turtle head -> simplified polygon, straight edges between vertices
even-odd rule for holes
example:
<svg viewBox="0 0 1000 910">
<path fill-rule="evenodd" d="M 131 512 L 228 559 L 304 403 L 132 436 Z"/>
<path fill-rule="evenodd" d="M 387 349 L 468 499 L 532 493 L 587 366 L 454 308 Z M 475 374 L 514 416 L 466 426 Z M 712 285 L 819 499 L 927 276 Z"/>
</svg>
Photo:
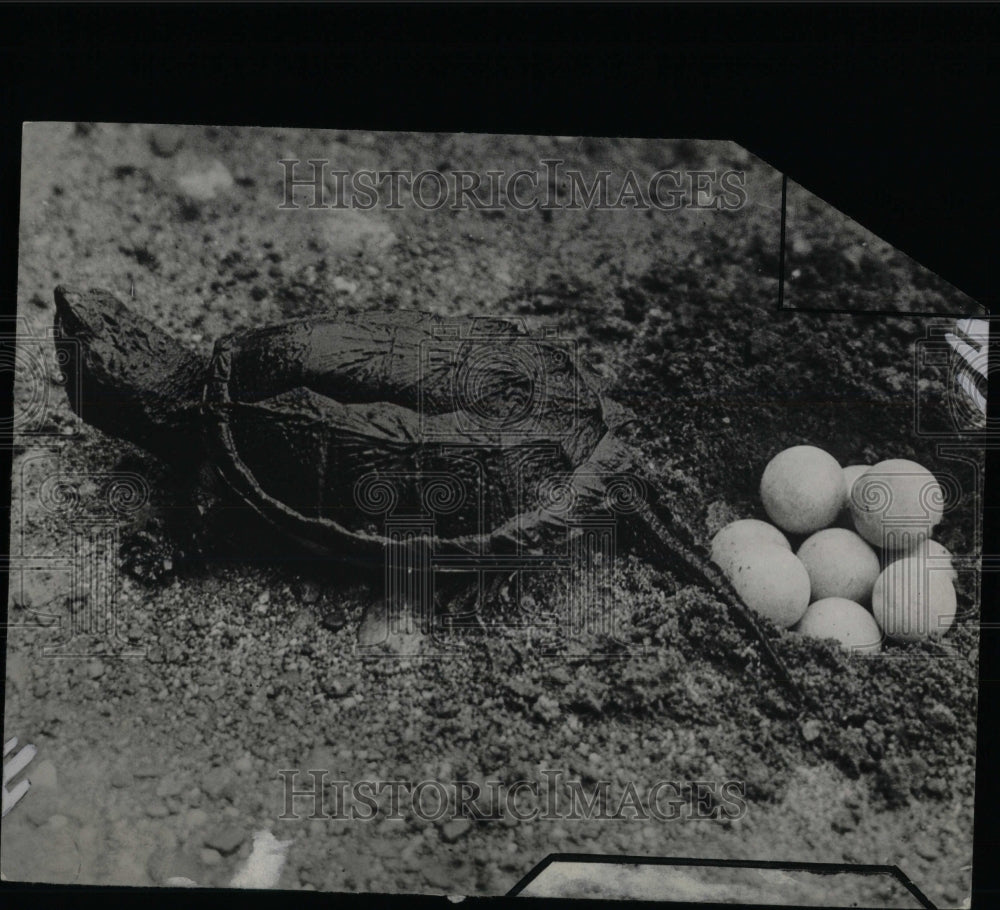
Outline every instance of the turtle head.
<svg viewBox="0 0 1000 910">
<path fill-rule="evenodd" d="M 208 361 L 192 352 L 105 289 L 82 290 L 61 285 L 55 289 L 56 330 L 67 342 L 67 388 L 71 407 L 79 417 L 108 434 L 128 440 L 168 460 L 187 445 L 185 438 L 197 430 L 195 413 Z"/>
</svg>

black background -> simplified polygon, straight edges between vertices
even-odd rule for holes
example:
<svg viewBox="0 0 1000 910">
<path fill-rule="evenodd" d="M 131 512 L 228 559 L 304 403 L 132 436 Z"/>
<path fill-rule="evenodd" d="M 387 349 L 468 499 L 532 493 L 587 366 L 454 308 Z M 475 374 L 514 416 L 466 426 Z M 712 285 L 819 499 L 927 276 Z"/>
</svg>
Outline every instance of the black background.
<svg viewBox="0 0 1000 910">
<path fill-rule="evenodd" d="M 497 6 L 305 5 L 85 5 L 0 6 L 0 296 L 4 315 L 12 313 L 15 297 L 21 124 L 26 120 L 127 121 L 378 129 L 717 138 L 733 139 L 997 313 L 996 262 L 998 257 L 997 46 L 1000 7 L 993 5 L 730 5 L 670 6 L 536 5 Z M 974 907 L 1000 905 L 998 763 L 1000 728 L 989 714 L 1000 693 L 1000 633 L 985 627 L 982 638 L 980 747 L 978 768 Z M 985 553 L 999 553 L 1000 452 L 988 453 Z M 345 903 L 344 896 L 266 893 L 239 898 L 264 905 Z M 71 889 L 31 889 L 5 884 L 11 903 L 80 899 Z M 983 576 L 983 621 L 998 622 L 1000 577 Z M 94 896 L 103 901 L 170 901 L 176 895 L 110 891 Z M 9 409 L 11 373 L 0 373 L 0 400 Z M 186 904 L 218 901 L 221 895 L 180 893 Z M 451 907 L 444 899 L 414 899 L 405 903 Z M 372 905 L 371 896 L 345 900 L 351 906 Z"/>
</svg>

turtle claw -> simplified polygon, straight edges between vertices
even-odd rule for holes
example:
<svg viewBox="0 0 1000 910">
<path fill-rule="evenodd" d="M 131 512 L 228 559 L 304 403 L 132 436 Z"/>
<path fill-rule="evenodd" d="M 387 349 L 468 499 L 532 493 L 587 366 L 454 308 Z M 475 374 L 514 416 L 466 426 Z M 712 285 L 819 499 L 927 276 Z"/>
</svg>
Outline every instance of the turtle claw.
<svg viewBox="0 0 1000 910">
<path fill-rule="evenodd" d="M 146 530 L 134 532 L 123 545 L 121 551 L 121 564 L 123 572 L 140 581 L 153 584 L 162 584 L 172 580 L 175 575 L 181 555 L 161 537 Z"/>
<path fill-rule="evenodd" d="M 482 615 L 478 602 L 479 590 L 474 586 L 469 586 L 456 603 L 450 604 L 443 614 L 443 630 L 447 636 L 448 644 L 468 653 L 468 649 L 476 644 L 480 646 L 478 650 L 489 672 L 493 672 L 494 666 L 490 648 L 490 630 Z"/>
<path fill-rule="evenodd" d="M 162 585 L 173 581 L 200 551 L 197 533 L 192 534 L 190 541 L 183 537 L 179 540 L 160 520 L 154 520 L 128 533 L 120 548 L 121 569 L 126 574 L 144 583 L 152 585 Z"/>
</svg>

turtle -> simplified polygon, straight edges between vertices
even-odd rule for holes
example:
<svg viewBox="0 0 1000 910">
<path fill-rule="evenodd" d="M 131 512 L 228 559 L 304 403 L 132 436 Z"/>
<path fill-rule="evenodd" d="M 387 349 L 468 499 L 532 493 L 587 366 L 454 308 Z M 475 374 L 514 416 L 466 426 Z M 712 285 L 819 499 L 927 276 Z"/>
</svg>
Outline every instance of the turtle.
<svg viewBox="0 0 1000 910">
<path fill-rule="evenodd" d="M 758 640 L 768 661 L 793 693 L 797 689 L 755 615 L 720 570 L 662 504 L 655 481 L 645 476 L 641 454 L 620 437 L 631 412 L 606 396 L 570 345 L 556 336 L 530 334 L 518 319 L 495 316 L 451 318 L 415 310 L 323 314 L 234 332 L 218 339 L 210 358 L 189 349 L 107 289 L 84 290 L 62 285 L 54 290 L 56 335 L 69 340 L 69 404 L 78 417 L 108 434 L 134 443 L 190 479 L 202 524 L 209 524 L 216 501 L 228 503 L 229 514 L 252 515 L 266 534 L 317 556 L 382 566 L 389 547 L 406 566 L 419 568 L 426 552 L 459 568 L 465 560 L 532 559 L 581 536 L 599 518 L 630 530 L 660 565 L 681 579 L 714 591 Z"/>
</svg>

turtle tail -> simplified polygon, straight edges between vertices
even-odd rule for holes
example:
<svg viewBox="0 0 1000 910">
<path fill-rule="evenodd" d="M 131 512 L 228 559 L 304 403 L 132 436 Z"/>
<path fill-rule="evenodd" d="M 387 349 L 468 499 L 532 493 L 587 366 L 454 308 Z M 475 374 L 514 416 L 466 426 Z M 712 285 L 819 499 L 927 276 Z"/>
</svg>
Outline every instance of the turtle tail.
<svg viewBox="0 0 1000 910">
<path fill-rule="evenodd" d="M 746 605 L 730 581 L 719 568 L 700 552 L 696 544 L 679 529 L 670 526 L 660 518 L 648 503 L 642 503 L 636 513 L 645 530 L 657 543 L 657 551 L 672 572 L 682 579 L 709 589 L 721 596 L 743 626 L 757 638 L 770 664 L 793 695 L 798 698 L 803 697 L 800 688 L 792 678 L 784 662 L 779 658 L 753 610 Z"/>
<path fill-rule="evenodd" d="M 633 520 L 625 525 L 639 532 L 637 543 L 651 540 L 656 559 L 678 577 L 708 589 L 720 595 L 738 619 L 759 641 L 768 661 L 794 696 L 801 699 L 802 694 L 773 648 L 755 613 L 746 605 L 729 580 L 703 553 L 681 523 L 673 519 L 666 504 L 670 501 L 666 491 L 643 467 L 643 459 L 638 449 L 609 432 L 600 441 L 586 464 L 575 476 L 575 485 L 581 501 L 592 502 L 617 498 L 610 493 L 609 477 L 626 480 L 619 488 L 630 493 L 624 497 Z M 623 425 L 622 410 L 616 423 L 619 430 Z"/>
</svg>

